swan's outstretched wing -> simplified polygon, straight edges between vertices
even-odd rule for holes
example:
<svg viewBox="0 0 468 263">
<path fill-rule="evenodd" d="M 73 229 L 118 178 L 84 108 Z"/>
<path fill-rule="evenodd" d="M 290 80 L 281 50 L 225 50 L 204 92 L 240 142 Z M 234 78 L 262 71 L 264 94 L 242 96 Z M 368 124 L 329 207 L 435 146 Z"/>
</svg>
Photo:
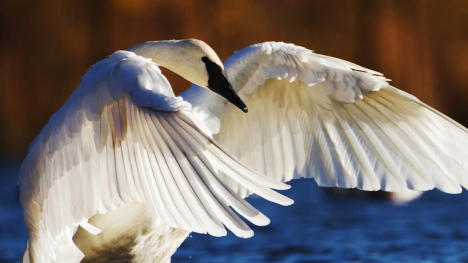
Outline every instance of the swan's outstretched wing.
<svg viewBox="0 0 468 263">
<path fill-rule="evenodd" d="M 212 96 L 195 85 L 181 96 L 193 104 L 194 110 L 213 132 L 216 140 L 244 162 L 259 172 L 283 182 L 300 177 L 313 177 L 320 186 L 354 188 L 369 190 L 399 191 L 403 189 L 426 190 L 436 187 L 445 192 L 458 193 L 468 186 L 468 135 L 466 129 L 454 121 L 408 94 L 388 85 L 387 80 L 379 73 L 342 60 L 316 54 L 307 49 L 289 44 L 270 42 L 251 46 L 236 53 L 225 62 L 225 68 L 234 88 L 249 107 L 247 115 L 241 113 L 222 99 Z M 231 184 L 243 197 L 251 193 L 231 180 Z"/>
<path fill-rule="evenodd" d="M 218 175 L 218 171 L 222 171 L 235 181 L 268 200 L 286 205 L 293 201 L 269 189 L 285 189 L 289 186 L 253 172 L 238 162 L 211 139 L 211 134 L 206 133 L 190 111 L 190 104 L 175 96 L 167 80 L 161 73 L 156 64 L 131 52 L 120 51 L 93 66 L 84 77 L 80 86 L 64 106 L 52 118 L 32 144 L 20 171 L 21 197 L 29 238 L 28 253 L 32 262 L 79 262 L 83 256 L 72 242 L 72 237 L 79 225 L 91 232 L 99 233 L 97 229 L 87 223 L 88 219 L 97 213 L 105 213 L 129 202 L 145 202 L 151 211 L 170 226 L 217 236 L 226 235 L 225 226 L 241 237 L 249 237 L 254 233 L 229 207 L 258 226 L 268 224 L 269 220 L 232 191 Z"/>
</svg>

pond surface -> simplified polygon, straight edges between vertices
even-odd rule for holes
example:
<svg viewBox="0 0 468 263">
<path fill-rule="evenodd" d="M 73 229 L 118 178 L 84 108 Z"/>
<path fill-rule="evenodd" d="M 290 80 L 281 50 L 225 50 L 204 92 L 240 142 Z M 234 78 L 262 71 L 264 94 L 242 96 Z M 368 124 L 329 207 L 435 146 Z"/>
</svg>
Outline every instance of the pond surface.
<svg viewBox="0 0 468 263">
<path fill-rule="evenodd" d="M 254 237 L 247 239 L 236 238 L 231 232 L 227 237 L 217 238 L 192 233 L 173 256 L 172 262 L 295 262 L 299 263 L 312 262 L 468 262 L 468 195 L 465 190 L 461 195 L 448 195 L 436 190 L 428 192 L 414 202 L 404 206 L 397 206 L 385 201 L 352 196 L 333 196 L 329 191 L 317 187 L 313 180 L 298 180 L 291 183 L 292 189 L 282 192 L 295 200 L 295 204 L 289 207 L 282 207 L 254 197 L 248 198 L 250 202 L 272 220 L 271 224 L 265 227 L 252 226 L 255 232 Z M 27 237 L 18 200 L 18 189 L 16 185 L 16 179 L 19 168 L 19 163 L 10 164 L 0 163 L 0 263 L 19 262 L 24 249 Z"/>
</svg>

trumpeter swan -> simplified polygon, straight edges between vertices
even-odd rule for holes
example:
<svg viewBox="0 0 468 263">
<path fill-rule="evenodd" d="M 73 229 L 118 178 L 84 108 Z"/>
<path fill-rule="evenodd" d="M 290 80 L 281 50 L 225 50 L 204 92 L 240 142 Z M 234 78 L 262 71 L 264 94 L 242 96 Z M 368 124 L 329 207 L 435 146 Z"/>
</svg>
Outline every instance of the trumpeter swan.
<svg viewBox="0 0 468 263">
<path fill-rule="evenodd" d="M 278 204 L 289 205 L 293 201 L 270 189 L 288 189 L 283 182 L 302 177 L 313 177 L 319 185 L 370 190 L 400 191 L 405 189 L 428 190 L 435 187 L 450 193 L 458 193 L 468 185 L 468 163 L 464 158 L 468 150 L 468 136 L 465 128 L 408 94 L 388 85 L 382 74 L 339 59 L 316 54 L 305 48 L 289 44 L 271 42 L 253 45 L 231 56 L 223 65 L 210 47 L 198 40 L 181 40 L 144 43 L 116 53 L 94 65 L 85 75 L 79 87 L 66 103 L 51 119 L 32 144 L 20 171 L 21 197 L 29 239 L 23 262 L 79 262 L 83 259 L 88 262 L 166 262 L 190 231 L 218 236 L 226 235 L 225 226 L 239 237 L 250 237 L 254 233 L 232 210 L 256 225 L 267 225 L 270 220 L 243 199 L 253 193 Z M 168 68 L 195 84 L 177 98 L 157 65 Z"/>
</svg>

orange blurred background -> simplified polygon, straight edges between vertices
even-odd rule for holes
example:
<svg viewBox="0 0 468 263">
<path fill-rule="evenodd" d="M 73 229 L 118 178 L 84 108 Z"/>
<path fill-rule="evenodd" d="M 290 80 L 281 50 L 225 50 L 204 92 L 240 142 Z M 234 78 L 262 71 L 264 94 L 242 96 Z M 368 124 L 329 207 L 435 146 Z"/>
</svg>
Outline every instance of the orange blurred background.
<svg viewBox="0 0 468 263">
<path fill-rule="evenodd" d="M 235 51 L 254 43 L 266 41 L 284 41 L 307 47 L 319 53 L 341 58 L 381 72 L 391 79 L 394 86 L 410 92 L 463 124 L 468 126 L 468 114 L 464 107 L 468 102 L 468 1 L 456 0 L 402 0 L 398 1 L 374 0 L 327 0 L 281 1 L 199 0 L 195 1 L 181 0 L 162 1 L 150 0 L 87 0 L 73 1 L 51 0 L 0 1 L 0 157 L 9 160 L 21 158 L 25 155 L 29 144 L 46 123 L 51 115 L 61 107 L 78 85 L 81 77 L 92 64 L 117 50 L 127 48 L 139 42 L 168 39 L 198 38 L 209 44 L 223 61 Z M 163 69 L 177 94 L 191 86 L 188 82 Z"/>
</svg>

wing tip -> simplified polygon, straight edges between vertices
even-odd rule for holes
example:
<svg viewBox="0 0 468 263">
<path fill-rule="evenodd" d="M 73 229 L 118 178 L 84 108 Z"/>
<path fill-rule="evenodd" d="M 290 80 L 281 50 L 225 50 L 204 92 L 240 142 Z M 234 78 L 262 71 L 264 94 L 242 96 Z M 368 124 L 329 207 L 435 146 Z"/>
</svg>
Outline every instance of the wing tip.
<svg viewBox="0 0 468 263">
<path fill-rule="evenodd" d="M 294 204 L 294 200 L 288 197 L 284 196 L 282 196 L 283 198 L 277 202 L 279 204 L 283 206 L 289 206 L 293 204 Z"/>
</svg>

